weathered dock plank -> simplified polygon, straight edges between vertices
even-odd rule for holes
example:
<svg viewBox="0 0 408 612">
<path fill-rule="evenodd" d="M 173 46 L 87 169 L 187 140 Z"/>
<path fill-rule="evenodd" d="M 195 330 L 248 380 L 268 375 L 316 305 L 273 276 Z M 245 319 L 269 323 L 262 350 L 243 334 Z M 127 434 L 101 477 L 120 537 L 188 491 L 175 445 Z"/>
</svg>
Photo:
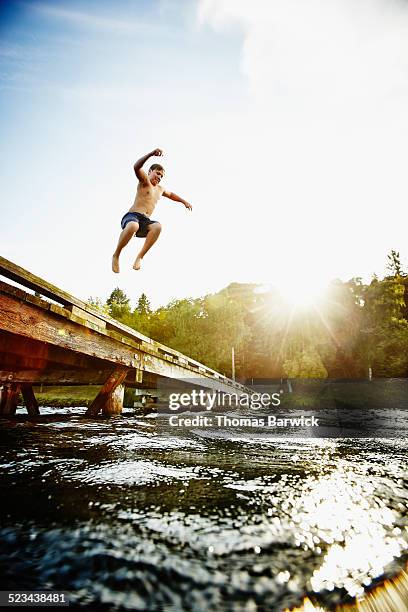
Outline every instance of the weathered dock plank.
<svg viewBox="0 0 408 612">
<path fill-rule="evenodd" d="M 135 367 L 135 348 L 121 342 L 106 335 L 90 329 L 86 326 L 79 325 L 72 321 L 67 316 L 55 317 L 53 312 L 33 305 L 24 301 L 17 301 L 10 296 L 3 294 L 0 304 L 0 327 L 18 336 L 22 336 L 48 344 L 54 345 L 64 349 L 68 349 L 74 352 L 130 367 Z"/>
<path fill-rule="evenodd" d="M 51 369 L 39 370 L 35 369 L 29 370 L 21 370 L 10 368 L 6 370 L 0 370 L 0 383 L 14 382 L 38 385 L 42 384 L 49 385 L 67 386 L 72 385 L 102 385 L 110 375 L 112 369 L 97 370 L 93 369 L 79 370 L 67 370 Z M 134 372 L 132 369 L 129 374 L 133 373 L 134 380 Z"/>
</svg>

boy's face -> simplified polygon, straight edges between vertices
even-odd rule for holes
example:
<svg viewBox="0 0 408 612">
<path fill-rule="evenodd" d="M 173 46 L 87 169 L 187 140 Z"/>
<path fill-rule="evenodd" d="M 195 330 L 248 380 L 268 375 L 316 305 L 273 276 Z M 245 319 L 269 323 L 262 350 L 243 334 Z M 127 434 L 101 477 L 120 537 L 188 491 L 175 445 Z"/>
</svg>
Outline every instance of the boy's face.
<svg viewBox="0 0 408 612">
<path fill-rule="evenodd" d="M 164 171 L 163 171 L 159 169 L 153 169 L 155 170 L 150 170 L 148 174 L 149 179 L 152 185 L 155 186 L 159 184 L 164 175 Z"/>
</svg>

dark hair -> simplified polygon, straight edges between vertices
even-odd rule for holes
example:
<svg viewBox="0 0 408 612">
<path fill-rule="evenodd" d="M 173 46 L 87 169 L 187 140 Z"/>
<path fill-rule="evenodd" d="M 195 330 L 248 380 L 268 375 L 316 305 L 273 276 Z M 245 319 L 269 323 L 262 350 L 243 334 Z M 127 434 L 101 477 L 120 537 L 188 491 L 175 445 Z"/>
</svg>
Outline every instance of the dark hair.
<svg viewBox="0 0 408 612">
<path fill-rule="evenodd" d="M 162 170 L 160 171 L 164 172 L 164 169 L 162 165 L 155 163 L 149 168 L 149 172 L 151 171 L 158 170 Z"/>
</svg>

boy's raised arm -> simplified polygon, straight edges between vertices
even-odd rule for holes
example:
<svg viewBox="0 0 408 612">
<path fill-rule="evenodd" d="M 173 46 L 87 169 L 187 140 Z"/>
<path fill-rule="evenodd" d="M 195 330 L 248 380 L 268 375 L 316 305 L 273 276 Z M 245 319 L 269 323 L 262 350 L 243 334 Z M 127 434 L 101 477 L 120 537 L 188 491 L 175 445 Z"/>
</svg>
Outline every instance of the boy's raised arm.
<svg viewBox="0 0 408 612">
<path fill-rule="evenodd" d="M 162 195 L 172 200 L 177 202 L 181 202 L 188 210 L 192 210 L 192 205 L 188 202 L 176 194 L 167 190 L 164 190 Z"/>
<path fill-rule="evenodd" d="M 153 156 L 162 156 L 163 152 L 161 149 L 157 148 L 155 149 L 139 159 L 139 160 L 135 162 L 134 166 L 134 170 L 137 177 L 140 181 L 144 182 L 147 180 L 147 176 L 144 170 L 143 171 L 143 166 L 148 159 Z"/>
</svg>

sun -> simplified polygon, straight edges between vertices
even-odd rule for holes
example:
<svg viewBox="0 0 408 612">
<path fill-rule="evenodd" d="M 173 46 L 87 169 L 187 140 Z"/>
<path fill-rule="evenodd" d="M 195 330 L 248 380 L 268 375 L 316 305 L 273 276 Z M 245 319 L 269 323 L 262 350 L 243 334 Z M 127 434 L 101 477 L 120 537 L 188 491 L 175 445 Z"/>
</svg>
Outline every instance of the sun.
<svg viewBox="0 0 408 612">
<path fill-rule="evenodd" d="M 329 283 L 325 278 L 314 278 L 307 274 L 296 273 L 277 279 L 273 282 L 260 285 L 255 289 L 255 293 L 264 294 L 269 294 L 269 302 L 270 306 L 276 314 L 280 311 L 293 313 L 298 312 L 305 312 L 313 310 L 319 310 L 328 297 Z"/>
<path fill-rule="evenodd" d="M 323 281 L 305 276 L 301 277 L 298 276 L 284 279 L 276 285 L 276 289 L 284 302 L 293 310 L 308 310 L 317 306 L 324 298 L 327 286 Z"/>
</svg>

